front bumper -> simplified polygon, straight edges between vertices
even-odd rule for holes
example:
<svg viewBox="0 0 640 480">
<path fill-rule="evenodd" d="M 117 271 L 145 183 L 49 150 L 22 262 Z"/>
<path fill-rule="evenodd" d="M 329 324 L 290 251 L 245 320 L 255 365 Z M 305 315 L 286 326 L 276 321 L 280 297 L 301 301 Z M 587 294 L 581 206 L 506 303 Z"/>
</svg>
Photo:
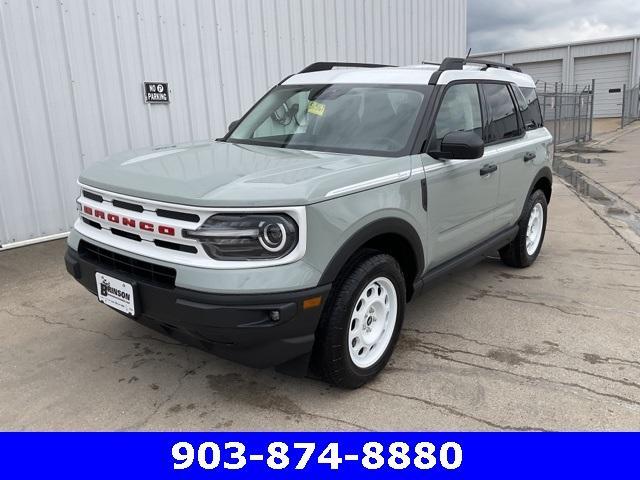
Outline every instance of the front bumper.
<svg viewBox="0 0 640 480">
<path fill-rule="evenodd" d="M 103 266 L 81 255 L 74 249 L 68 248 L 65 257 L 67 271 L 92 293 L 97 296 L 96 271 L 118 278 L 133 285 L 137 311 L 136 321 L 182 341 L 200 346 L 220 356 L 249 366 L 264 367 L 279 365 L 310 353 L 315 339 L 315 333 L 323 306 L 331 285 L 284 293 L 262 294 L 215 294 L 159 285 L 118 269 Z M 320 304 L 311 308 L 304 308 L 303 301 L 321 296 Z M 278 312 L 278 320 L 274 321 L 272 312 Z"/>
</svg>

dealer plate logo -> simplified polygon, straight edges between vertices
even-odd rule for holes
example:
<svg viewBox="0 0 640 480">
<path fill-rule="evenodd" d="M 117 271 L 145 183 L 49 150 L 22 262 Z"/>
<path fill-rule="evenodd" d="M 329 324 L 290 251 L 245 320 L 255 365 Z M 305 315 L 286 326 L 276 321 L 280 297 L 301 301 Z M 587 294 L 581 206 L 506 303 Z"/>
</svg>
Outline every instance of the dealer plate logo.
<svg viewBox="0 0 640 480">
<path fill-rule="evenodd" d="M 133 289 L 132 285 L 112 277 L 96 272 L 96 281 L 99 301 L 128 315 L 135 315 L 135 305 Z"/>
</svg>

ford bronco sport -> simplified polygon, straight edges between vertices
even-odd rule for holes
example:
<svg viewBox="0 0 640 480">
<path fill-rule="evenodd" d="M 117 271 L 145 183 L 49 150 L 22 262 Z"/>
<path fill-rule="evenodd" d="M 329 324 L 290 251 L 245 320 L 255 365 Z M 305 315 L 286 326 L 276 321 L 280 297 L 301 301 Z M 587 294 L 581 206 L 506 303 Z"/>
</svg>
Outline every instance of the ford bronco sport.
<svg viewBox="0 0 640 480">
<path fill-rule="evenodd" d="M 65 263 L 70 274 L 108 306 L 152 328 L 210 350 L 215 354 L 257 367 L 278 366 L 292 373 L 306 372 L 309 366 L 327 381 L 347 388 L 359 387 L 380 372 L 390 358 L 403 321 L 406 303 L 430 282 L 447 272 L 497 250 L 506 265 L 525 268 L 535 261 L 543 242 L 552 185 L 549 132 L 544 128 L 533 79 L 508 65 L 448 58 L 441 63 L 399 67 L 365 64 L 316 63 L 280 82 L 220 139 L 119 154 L 89 167 L 80 177 L 79 217 L 69 237 Z"/>
</svg>

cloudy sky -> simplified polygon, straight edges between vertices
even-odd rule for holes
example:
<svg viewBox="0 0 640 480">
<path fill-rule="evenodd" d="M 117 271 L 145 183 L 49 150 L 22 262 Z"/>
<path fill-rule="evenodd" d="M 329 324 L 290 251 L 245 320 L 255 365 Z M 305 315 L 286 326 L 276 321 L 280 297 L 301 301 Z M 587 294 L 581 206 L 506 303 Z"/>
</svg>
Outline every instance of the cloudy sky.
<svg viewBox="0 0 640 480">
<path fill-rule="evenodd" d="M 479 53 L 490 51 L 583 40 L 630 34 L 640 34 L 640 0 L 472 0 L 468 0 L 468 39 L 472 52 Z"/>
</svg>

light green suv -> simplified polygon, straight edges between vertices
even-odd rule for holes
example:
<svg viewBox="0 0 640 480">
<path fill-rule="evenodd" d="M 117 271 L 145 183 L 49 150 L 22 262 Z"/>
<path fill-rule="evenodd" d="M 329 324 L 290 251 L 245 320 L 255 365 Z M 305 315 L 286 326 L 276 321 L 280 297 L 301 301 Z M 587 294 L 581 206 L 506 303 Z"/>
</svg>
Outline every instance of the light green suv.
<svg viewBox="0 0 640 480">
<path fill-rule="evenodd" d="M 366 64 L 316 63 L 276 85 L 240 120 L 233 123 L 224 139 L 123 153 L 89 167 L 80 177 L 79 217 L 68 239 L 67 270 L 106 305 L 150 327 L 239 362 L 259 367 L 276 365 L 289 373 L 305 374 L 310 367 L 328 381 L 350 389 L 364 384 L 384 368 L 392 353 L 402 325 L 406 303 L 440 275 L 498 249 L 506 265 L 523 268 L 534 262 L 543 243 L 552 183 L 549 132 L 544 128 L 532 79 L 512 66 L 449 58 L 438 64 L 394 67 Z"/>
</svg>

